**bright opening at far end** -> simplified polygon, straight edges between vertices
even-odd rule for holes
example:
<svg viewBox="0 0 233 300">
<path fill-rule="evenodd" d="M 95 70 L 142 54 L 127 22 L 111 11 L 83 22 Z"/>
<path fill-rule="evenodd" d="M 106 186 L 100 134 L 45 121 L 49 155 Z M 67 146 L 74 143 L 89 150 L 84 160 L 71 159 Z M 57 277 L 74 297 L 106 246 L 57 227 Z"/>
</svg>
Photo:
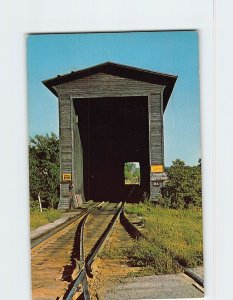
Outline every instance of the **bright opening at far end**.
<svg viewBox="0 0 233 300">
<path fill-rule="evenodd" d="M 140 166 L 139 162 L 126 162 L 124 165 L 124 173 L 125 185 L 129 185 L 133 184 L 136 185 L 140 185 Z"/>
</svg>

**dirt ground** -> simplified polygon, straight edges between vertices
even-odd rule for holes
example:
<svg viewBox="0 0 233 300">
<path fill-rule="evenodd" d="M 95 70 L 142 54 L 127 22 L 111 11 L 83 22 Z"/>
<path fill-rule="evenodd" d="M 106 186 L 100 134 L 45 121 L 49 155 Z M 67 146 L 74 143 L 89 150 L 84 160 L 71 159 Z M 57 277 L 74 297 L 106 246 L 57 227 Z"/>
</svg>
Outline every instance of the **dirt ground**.
<svg viewBox="0 0 233 300">
<path fill-rule="evenodd" d="M 106 243 L 100 255 L 94 262 L 92 268 L 93 278 L 88 277 L 91 300 L 146 299 L 193 298 L 201 298 L 205 294 L 194 284 L 196 283 L 184 274 L 140 276 L 143 275 L 143 269 L 139 267 L 132 267 L 126 255 L 126 250 L 129 246 L 132 247 L 135 241 L 118 221 L 109 239 Z M 67 230 L 66 234 L 57 234 L 53 239 L 48 242 L 43 243 L 32 252 L 32 292 L 33 300 L 41 300 L 60 299 L 77 273 L 76 262 L 72 255 L 75 245 L 74 245 L 76 226 L 74 225 L 73 229 Z M 87 223 L 92 225 L 86 232 L 89 242 L 94 238 L 94 231 L 98 232 L 104 224 L 100 217 L 98 228 L 94 229 L 93 215 L 89 219 Z M 203 278 L 203 268 L 200 267 L 193 270 Z"/>
<path fill-rule="evenodd" d="M 125 230 L 118 220 L 115 228 L 112 233 L 104 248 L 103 252 L 100 254 L 100 258 L 96 259 L 93 265 L 93 272 L 94 278 L 88 280 L 89 285 L 91 294 L 91 299 L 96 300 L 105 299 L 106 290 L 113 287 L 121 282 L 125 278 L 132 275 L 132 274 L 141 270 L 139 267 L 134 267 L 130 266 L 127 258 L 124 254 L 124 250 L 130 245 L 134 244 L 134 241 Z"/>
<path fill-rule="evenodd" d="M 32 249 L 31 254 L 31 266 L 32 288 L 32 296 L 33 300 L 45 300 L 56 299 L 62 295 L 69 284 L 72 280 L 72 276 L 74 276 L 75 265 L 75 261 L 72 259 L 72 255 L 74 244 L 73 242 L 75 238 L 77 224 L 74 224 L 61 233 L 57 233 L 53 238 L 46 242 L 41 243 L 40 245 Z"/>
</svg>

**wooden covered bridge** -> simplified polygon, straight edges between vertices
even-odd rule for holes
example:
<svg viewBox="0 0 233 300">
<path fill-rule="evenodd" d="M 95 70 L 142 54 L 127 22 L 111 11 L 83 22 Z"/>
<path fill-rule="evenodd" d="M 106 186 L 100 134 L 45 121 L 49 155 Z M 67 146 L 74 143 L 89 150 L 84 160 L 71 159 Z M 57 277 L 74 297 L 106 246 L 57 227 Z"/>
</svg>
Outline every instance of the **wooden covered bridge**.
<svg viewBox="0 0 233 300">
<path fill-rule="evenodd" d="M 164 147 L 163 116 L 175 83 L 178 77 L 110 62 L 101 64 L 43 81 L 47 88 L 58 97 L 59 103 L 60 166 L 60 197 L 59 208 L 64 209 L 69 207 L 69 183 L 73 180 L 75 194 L 87 200 L 91 199 L 95 201 L 138 201 L 149 194 L 152 201 L 156 201 L 163 183 L 166 178 L 164 171 Z M 125 185 L 124 176 L 124 166 L 125 162 L 138 162 L 140 166 L 140 185 Z"/>
</svg>

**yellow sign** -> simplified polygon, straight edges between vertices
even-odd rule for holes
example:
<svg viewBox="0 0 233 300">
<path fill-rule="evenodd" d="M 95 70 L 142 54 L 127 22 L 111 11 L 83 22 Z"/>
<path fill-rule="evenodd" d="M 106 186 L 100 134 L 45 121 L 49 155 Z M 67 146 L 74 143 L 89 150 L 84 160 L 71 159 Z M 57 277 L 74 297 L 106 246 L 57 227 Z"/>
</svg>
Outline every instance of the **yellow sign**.
<svg viewBox="0 0 233 300">
<path fill-rule="evenodd" d="M 62 174 L 62 180 L 65 181 L 71 181 L 71 173 L 66 173 Z"/>
<path fill-rule="evenodd" d="M 151 172 L 156 173 L 160 173 L 164 172 L 164 168 L 163 165 L 151 165 Z"/>
</svg>

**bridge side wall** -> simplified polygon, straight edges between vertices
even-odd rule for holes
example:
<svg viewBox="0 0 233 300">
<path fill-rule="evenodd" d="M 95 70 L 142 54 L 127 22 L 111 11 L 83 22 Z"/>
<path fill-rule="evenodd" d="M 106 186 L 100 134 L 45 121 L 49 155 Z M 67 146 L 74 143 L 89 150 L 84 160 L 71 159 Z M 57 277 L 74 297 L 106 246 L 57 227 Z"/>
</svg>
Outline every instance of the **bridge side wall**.
<svg viewBox="0 0 233 300">
<path fill-rule="evenodd" d="M 72 138 L 73 150 L 72 171 L 72 176 L 74 184 L 75 194 L 81 196 L 83 201 L 85 200 L 84 198 L 84 194 L 83 185 L 84 187 L 83 180 L 83 151 L 81 141 L 78 124 L 78 119 L 76 115 L 74 110 L 73 101 L 71 102 L 72 118 Z"/>
<path fill-rule="evenodd" d="M 148 103 L 149 107 L 149 124 L 150 130 L 149 128 L 150 142 L 150 163 L 151 167 L 150 178 L 151 178 L 150 183 L 150 196 L 152 201 L 157 201 L 160 194 L 161 188 L 164 183 L 156 179 L 156 175 L 163 173 L 163 171 L 159 170 L 158 167 L 164 169 L 164 143 L 163 120 L 163 96 L 162 92 L 160 93 L 152 93 L 149 95 L 149 99 Z M 158 173 L 153 171 L 153 165 L 157 169 Z"/>
<path fill-rule="evenodd" d="M 60 154 L 60 200 L 58 208 L 61 209 L 65 209 L 69 207 L 69 188 L 68 190 L 69 182 L 67 181 L 63 181 L 63 174 L 72 174 L 72 160 L 73 155 L 72 138 L 72 131 L 71 108 L 71 104 L 70 97 L 66 96 L 59 96 L 59 132 Z"/>
</svg>

